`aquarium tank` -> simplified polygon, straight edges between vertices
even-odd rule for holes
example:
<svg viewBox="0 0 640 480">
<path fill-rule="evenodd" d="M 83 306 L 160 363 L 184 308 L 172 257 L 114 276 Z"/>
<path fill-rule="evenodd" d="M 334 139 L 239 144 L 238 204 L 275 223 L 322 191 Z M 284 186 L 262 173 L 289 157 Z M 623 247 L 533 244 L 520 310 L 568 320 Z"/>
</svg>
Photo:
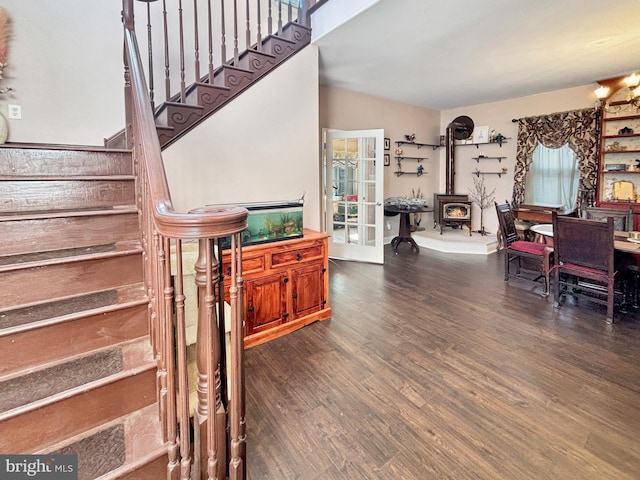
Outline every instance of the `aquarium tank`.
<svg viewBox="0 0 640 480">
<path fill-rule="evenodd" d="M 243 246 L 272 242 L 288 239 L 303 237 L 303 198 L 297 200 L 289 201 L 248 203 L 234 204 L 248 209 L 247 229 L 242 232 L 242 242 Z M 230 248 L 230 237 L 225 237 L 222 243 L 223 248 Z"/>
</svg>

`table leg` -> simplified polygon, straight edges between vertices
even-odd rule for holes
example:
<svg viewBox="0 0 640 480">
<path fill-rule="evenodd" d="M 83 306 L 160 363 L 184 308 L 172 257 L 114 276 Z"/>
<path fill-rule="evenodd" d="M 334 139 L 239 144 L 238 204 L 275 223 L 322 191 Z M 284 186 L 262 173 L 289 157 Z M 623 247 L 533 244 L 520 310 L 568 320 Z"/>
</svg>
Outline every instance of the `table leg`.
<svg viewBox="0 0 640 480">
<path fill-rule="evenodd" d="M 399 231 L 399 235 L 394 238 L 391 242 L 391 244 L 394 250 L 395 254 L 398 254 L 397 249 L 399 244 L 405 242 L 410 243 L 412 248 L 416 250 L 419 254 L 419 247 L 411 235 L 410 224 L 410 212 L 402 212 L 400 219 Z"/>
</svg>

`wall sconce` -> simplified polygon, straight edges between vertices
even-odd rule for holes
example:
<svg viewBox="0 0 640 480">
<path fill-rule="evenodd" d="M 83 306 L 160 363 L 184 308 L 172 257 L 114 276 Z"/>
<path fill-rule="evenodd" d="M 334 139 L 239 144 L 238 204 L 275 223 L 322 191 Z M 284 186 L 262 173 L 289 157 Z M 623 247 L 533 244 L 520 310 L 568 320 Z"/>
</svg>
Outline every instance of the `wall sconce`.
<svg viewBox="0 0 640 480">
<path fill-rule="evenodd" d="M 628 106 L 631 106 L 637 109 L 640 109 L 640 75 L 633 73 L 632 74 L 622 79 L 621 83 L 627 87 L 628 87 L 629 91 L 626 101 L 621 101 L 611 102 L 607 101 L 611 91 L 610 87 L 603 85 L 594 90 L 596 97 L 600 100 L 602 107 L 605 111 L 610 111 L 612 107 L 616 107 L 620 110 Z"/>
</svg>

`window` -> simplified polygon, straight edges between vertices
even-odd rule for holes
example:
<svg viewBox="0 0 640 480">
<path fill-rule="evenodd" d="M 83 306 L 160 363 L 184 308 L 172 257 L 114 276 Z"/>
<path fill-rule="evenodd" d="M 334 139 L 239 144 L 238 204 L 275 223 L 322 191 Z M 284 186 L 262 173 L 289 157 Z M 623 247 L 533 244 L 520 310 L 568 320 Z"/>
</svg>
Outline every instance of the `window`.
<svg viewBox="0 0 640 480">
<path fill-rule="evenodd" d="M 576 205 L 580 174 L 578 168 L 578 160 L 574 151 L 566 144 L 556 149 L 547 148 L 540 144 L 534 149 L 533 160 L 526 175 L 525 203 L 530 203 L 548 205 L 563 205 L 565 210 L 573 211 Z"/>
</svg>

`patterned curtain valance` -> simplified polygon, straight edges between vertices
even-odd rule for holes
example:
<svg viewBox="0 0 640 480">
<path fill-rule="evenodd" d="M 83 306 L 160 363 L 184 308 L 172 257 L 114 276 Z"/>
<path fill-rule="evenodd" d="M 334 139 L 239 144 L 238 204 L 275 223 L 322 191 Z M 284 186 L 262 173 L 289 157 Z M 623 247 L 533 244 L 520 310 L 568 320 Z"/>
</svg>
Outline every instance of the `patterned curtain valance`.
<svg viewBox="0 0 640 480">
<path fill-rule="evenodd" d="M 518 132 L 516 162 L 514 177 L 513 206 L 517 206 L 523 203 L 525 195 L 525 183 L 526 175 L 533 160 L 533 153 L 536 147 L 540 144 L 548 148 L 558 148 L 567 143 L 576 154 L 579 162 L 580 178 L 580 184 L 578 194 L 578 209 L 583 202 L 591 203 L 595 197 L 597 173 L 597 109 L 591 108 L 557 113 L 535 117 L 527 117 L 518 120 Z"/>
</svg>

